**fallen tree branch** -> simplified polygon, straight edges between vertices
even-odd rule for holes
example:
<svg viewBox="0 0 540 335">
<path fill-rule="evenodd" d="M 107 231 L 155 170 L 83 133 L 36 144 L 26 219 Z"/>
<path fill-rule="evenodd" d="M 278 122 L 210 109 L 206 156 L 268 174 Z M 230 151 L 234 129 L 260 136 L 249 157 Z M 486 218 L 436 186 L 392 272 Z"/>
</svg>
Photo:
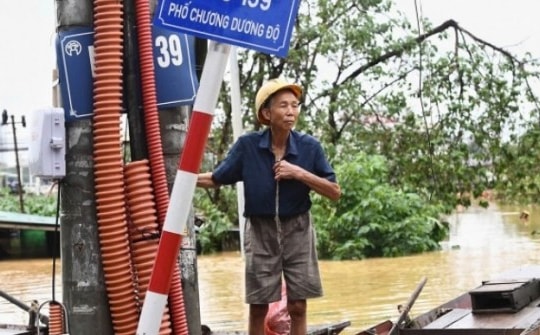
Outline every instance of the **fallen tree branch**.
<svg viewBox="0 0 540 335">
<path fill-rule="evenodd" d="M 419 35 L 411 41 L 415 44 L 420 44 L 429 38 L 437 34 L 441 33 L 450 28 L 452 28 L 465 34 L 478 43 L 485 45 L 499 52 L 509 59 L 513 63 L 523 64 L 517 58 L 507 51 L 502 48 L 498 47 L 493 44 L 482 39 L 471 33 L 467 30 L 462 28 L 455 20 L 451 19 L 424 33 Z M 339 85 L 343 84 L 354 79 L 362 73 L 375 66 L 386 61 L 391 58 L 400 56 L 409 49 L 409 43 L 406 43 L 399 48 L 390 51 L 376 58 L 361 66 L 344 79 Z"/>
</svg>

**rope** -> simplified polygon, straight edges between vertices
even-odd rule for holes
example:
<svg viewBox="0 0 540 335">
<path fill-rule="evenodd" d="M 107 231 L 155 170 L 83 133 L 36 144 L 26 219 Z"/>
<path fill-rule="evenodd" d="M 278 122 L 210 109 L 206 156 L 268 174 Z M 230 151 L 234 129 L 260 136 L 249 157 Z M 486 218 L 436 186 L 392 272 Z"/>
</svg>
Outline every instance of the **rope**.
<svg viewBox="0 0 540 335">
<path fill-rule="evenodd" d="M 276 184 L 275 205 L 275 220 L 277 232 L 277 238 L 280 249 L 282 249 L 282 228 L 280 219 L 279 214 L 279 180 L 276 180 Z M 276 163 L 278 163 L 282 160 L 277 158 Z"/>
</svg>

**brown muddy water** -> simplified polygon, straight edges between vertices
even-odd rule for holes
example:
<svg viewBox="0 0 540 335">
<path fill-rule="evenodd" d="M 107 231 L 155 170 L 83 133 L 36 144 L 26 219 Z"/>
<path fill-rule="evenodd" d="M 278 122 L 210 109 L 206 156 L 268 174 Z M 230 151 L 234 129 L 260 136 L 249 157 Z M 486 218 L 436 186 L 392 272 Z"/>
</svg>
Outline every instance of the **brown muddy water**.
<svg viewBox="0 0 540 335">
<path fill-rule="evenodd" d="M 323 278 L 325 296 L 308 302 L 309 324 L 329 323 L 347 320 L 352 323 L 342 334 L 353 334 L 383 320 L 397 317 L 396 304 L 405 303 L 423 277 L 427 277 L 427 282 L 411 311 L 412 316 L 426 311 L 480 284 L 501 272 L 530 264 L 540 264 L 540 232 L 540 209 L 526 208 L 532 215 L 527 223 L 518 219 L 521 208 L 491 206 L 489 209 L 473 208 L 450 217 L 451 230 L 450 239 L 442 244 L 442 250 L 408 257 L 373 259 L 354 261 L 321 261 L 320 265 Z M 243 261 L 240 253 L 230 252 L 207 256 L 199 256 L 198 261 L 201 321 L 214 330 L 244 330 L 247 318 L 247 307 L 243 302 Z M 0 289 L 28 304 L 33 298 L 42 301 L 50 300 L 52 296 L 52 261 L 48 259 L 0 260 Z M 27 315 L 0 297 L 0 323 L 27 323 Z M 59 265 L 57 261 L 56 298 L 61 299 L 61 280 Z"/>
</svg>

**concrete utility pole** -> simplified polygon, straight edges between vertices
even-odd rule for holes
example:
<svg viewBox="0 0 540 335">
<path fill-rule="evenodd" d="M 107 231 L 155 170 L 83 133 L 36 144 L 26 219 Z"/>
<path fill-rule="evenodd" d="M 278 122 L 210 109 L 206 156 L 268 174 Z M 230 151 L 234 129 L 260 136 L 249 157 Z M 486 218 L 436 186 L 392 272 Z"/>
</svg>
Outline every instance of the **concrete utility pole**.
<svg viewBox="0 0 540 335">
<path fill-rule="evenodd" d="M 103 271 L 101 263 L 95 202 L 93 170 L 93 119 L 84 119 L 66 123 L 67 140 L 66 163 L 66 176 L 62 183 L 61 214 L 61 239 L 63 301 L 68 310 L 70 333 L 81 335 L 113 335 L 113 328 L 110 316 Z M 200 309 L 196 257 L 196 243 L 193 214 L 188 222 L 189 236 L 184 238 L 180 252 L 179 261 L 182 277 L 182 285 L 189 329 L 189 334 L 197 335 L 201 333 Z M 179 158 L 184 143 L 191 107 L 159 110 L 159 116 L 168 186 L 171 191 Z M 93 0 L 56 0 L 58 31 L 64 31 L 76 26 L 91 27 L 93 20 Z M 128 111 L 141 115 L 138 78 L 134 70 L 136 63 L 135 57 L 125 57 L 125 91 Z M 127 0 L 125 8 L 125 51 L 135 56 L 136 49 L 133 42 L 136 34 L 133 25 L 133 0 Z M 206 41 L 197 39 L 197 72 L 199 76 L 206 52 Z M 130 120 L 130 130 L 136 133 L 131 139 L 144 137 L 144 128 L 141 117 Z M 146 149 L 142 143 L 132 143 L 131 154 L 134 159 L 147 156 Z M 150 0 L 151 8 L 155 8 L 155 1 Z"/>
<path fill-rule="evenodd" d="M 98 334 L 103 335 L 113 335 L 113 328 L 110 314 L 100 253 L 96 212 L 93 167 L 93 124 L 92 119 L 70 121 L 66 126 L 67 147 L 66 154 L 66 176 L 62 182 L 61 189 L 61 249 L 63 301 L 67 308 L 71 334 L 86 335 Z M 91 27 L 93 20 L 93 0 L 56 0 L 58 31 L 66 31 L 73 27 Z"/>
</svg>

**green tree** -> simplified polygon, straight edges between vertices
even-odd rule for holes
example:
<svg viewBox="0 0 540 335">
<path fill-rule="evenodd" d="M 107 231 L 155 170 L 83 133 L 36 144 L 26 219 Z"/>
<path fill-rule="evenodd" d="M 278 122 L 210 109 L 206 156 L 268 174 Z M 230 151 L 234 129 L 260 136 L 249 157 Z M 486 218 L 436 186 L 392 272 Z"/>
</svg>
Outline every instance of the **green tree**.
<svg viewBox="0 0 540 335">
<path fill-rule="evenodd" d="M 344 162 L 353 161 L 358 152 L 383 156 L 387 163 L 386 183 L 391 189 L 385 191 L 413 189 L 425 200 L 440 207 L 442 215 L 458 203 L 469 204 L 468 199 L 480 195 L 487 188 L 495 188 L 499 195 L 509 200 L 537 200 L 540 181 L 537 173 L 539 110 L 537 97 L 532 89 L 539 79 L 538 62 L 529 55 L 518 56 L 479 38 L 450 18 L 438 26 L 420 18 L 412 24 L 386 0 L 307 0 L 302 2 L 296 24 L 288 57 L 279 58 L 247 50 L 239 52 L 240 81 L 243 97 L 242 113 L 245 129 L 250 130 L 259 129 L 253 110 L 255 93 L 265 80 L 279 76 L 290 78 L 305 87 L 305 98 L 297 128 L 320 138 L 336 169 Z M 225 83 L 219 106 L 223 112 L 216 116 L 212 135 L 207 148 L 212 160 L 205 166 L 210 169 L 223 158 L 232 141 L 231 113 L 229 86 Z M 216 207 L 225 210 L 229 201 L 216 189 L 210 196 Z"/>
</svg>

